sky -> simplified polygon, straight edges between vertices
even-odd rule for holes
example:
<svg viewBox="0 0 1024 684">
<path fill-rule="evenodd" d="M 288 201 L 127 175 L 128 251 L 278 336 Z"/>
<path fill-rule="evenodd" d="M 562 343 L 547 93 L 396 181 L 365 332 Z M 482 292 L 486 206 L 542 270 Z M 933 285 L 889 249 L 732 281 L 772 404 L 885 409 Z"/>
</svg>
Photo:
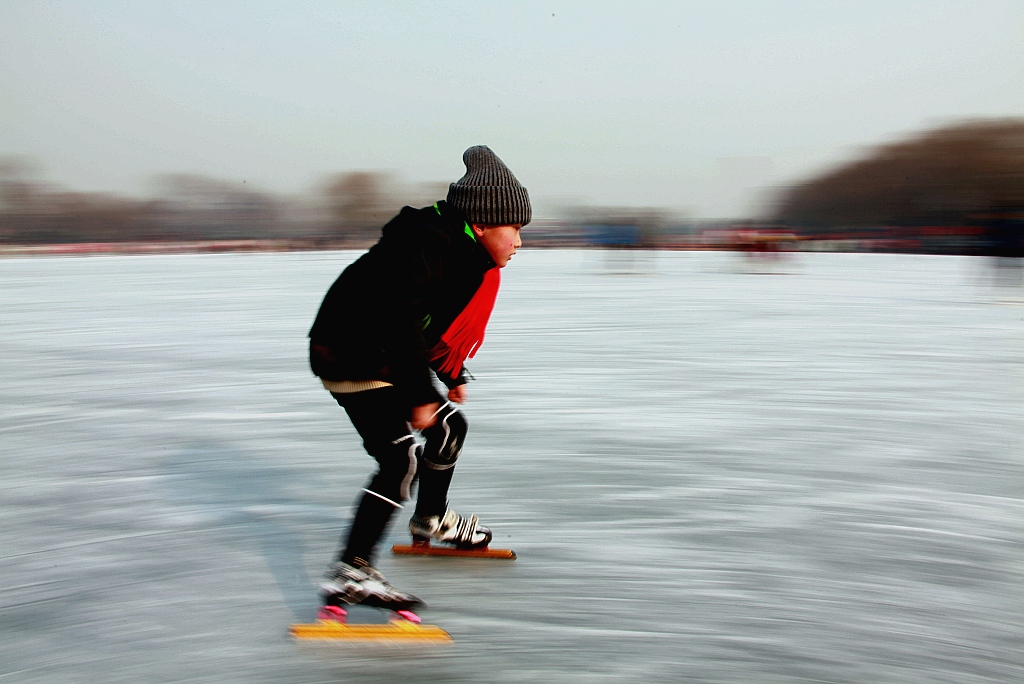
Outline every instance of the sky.
<svg viewBox="0 0 1024 684">
<path fill-rule="evenodd" d="M 538 216 L 552 216 L 574 204 L 661 207 L 696 218 L 733 218 L 762 210 L 777 190 L 862 154 L 866 148 L 967 118 L 1024 116 L 1024 3 L 1019 0 L 834 1 L 574 2 L 340 2 L 165 2 L 42 2 L 0 1 L 0 155 L 20 155 L 37 162 L 40 177 L 72 189 L 146 196 L 159 173 L 198 173 L 281 193 L 311 192 L 328 174 L 352 170 L 389 170 L 411 183 L 454 181 L 464 172 L 460 154 L 472 144 L 489 144 L 529 190 Z"/>
</svg>

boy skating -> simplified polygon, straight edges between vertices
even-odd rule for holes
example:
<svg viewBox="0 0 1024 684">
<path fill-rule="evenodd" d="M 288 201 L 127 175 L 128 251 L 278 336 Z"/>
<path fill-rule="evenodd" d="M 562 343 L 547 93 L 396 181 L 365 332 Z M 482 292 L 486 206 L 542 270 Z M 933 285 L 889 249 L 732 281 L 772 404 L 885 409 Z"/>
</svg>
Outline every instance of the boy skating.
<svg viewBox="0 0 1024 684">
<path fill-rule="evenodd" d="M 327 292 L 309 335 L 311 368 L 347 414 L 379 468 L 360 495 L 351 527 L 320 589 L 325 605 L 361 604 L 406 611 L 421 603 L 416 597 L 393 588 L 373 566 L 374 552 L 396 510 L 410 497 L 410 487 L 419 478 L 418 498 L 410 524 L 412 534 L 466 548 L 486 546 L 492 533 L 473 516 L 463 517 L 447 507 L 447 494 L 468 427 L 457 405 L 466 399 L 464 361 L 478 350 L 499 288 L 500 272 L 521 245 L 520 228 L 532 219 L 528 193 L 499 158 L 485 145 L 465 151 L 466 174 L 451 186 L 446 200 L 422 209 L 405 208 L 383 228 L 379 242 L 344 271 Z M 447 388 L 447 398 L 440 396 L 432 380 L 434 374 Z M 418 430 L 425 443 L 421 449 L 412 431 Z"/>
</svg>

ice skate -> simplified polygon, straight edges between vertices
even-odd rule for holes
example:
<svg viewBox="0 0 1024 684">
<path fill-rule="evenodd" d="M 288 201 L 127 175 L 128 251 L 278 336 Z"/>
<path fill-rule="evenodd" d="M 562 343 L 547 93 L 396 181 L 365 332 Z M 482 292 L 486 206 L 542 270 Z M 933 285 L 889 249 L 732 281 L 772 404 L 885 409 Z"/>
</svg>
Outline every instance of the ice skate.
<svg viewBox="0 0 1024 684">
<path fill-rule="evenodd" d="M 403 611 L 410 611 L 422 605 L 422 601 L 413 595 L 401 591 L 390 585 L 380 572 L 370 567 L 357 568 L 339 561 L 332 564 L 320 585 L 319 592 L 325 606 L 364 605 L 398 612 Z"/>
<path fill-rule="evenodd" d="M 418 598 L 391 587 L 379 572 L 369 567 L 358 568 L 336 561 L 328 570 L 319 589 L 324 603 L 317 613 L 315 622 L 291 624 L 288 632 L 299 641 L 346 643 L 361 643 L 374 642 L 391 646 L 403 644 L 449 644 L 453 638 L 437 625 L 422 624 L 421 618 L 410 609 L 423 604 Z"/>
<path fill-rule="evenodd" d="M 415 542 L 437 541 L 447 543 L 463 550 L 486 548 L 492 538 L 492 533 L 488 528 L 481 526 L 475 514 L 468 517 L 462 517 L 453 510 L 449 508 L 443 516 L 433 516 L 422 518 L 414 515 L 409 521 L 409 528 Z"/>
<path fill-rule="evenodd" d="M 411 545 L 397 544 L 392 547 L 392 552 L 397 555 L 440 556 L 515 560 L 516 554 L 510 549 L 493 549 L 488 547 L 493 535 L 489 529 L 480 525 L 475 514 L 465 519 L 449 508 L 443 516 L 418 517 L 414 515 L 409 522 L 409 528 L 413 538 Z M 432 541 L 440 542 L 439 546 L 431 546 Z"/>
</svg>

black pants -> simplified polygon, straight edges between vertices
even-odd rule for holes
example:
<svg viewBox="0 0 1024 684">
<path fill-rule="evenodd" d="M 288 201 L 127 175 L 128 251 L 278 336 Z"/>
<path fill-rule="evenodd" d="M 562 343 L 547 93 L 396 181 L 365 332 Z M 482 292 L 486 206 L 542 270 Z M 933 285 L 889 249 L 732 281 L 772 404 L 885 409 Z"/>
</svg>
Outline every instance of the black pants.
<svg viewBox="0 0 1024 684">
<path fill-rule="evenodd" d="M 447 495 L 455 465 L 463 445 L 468 426 L 464 417 L 452 403 L 443 403 L 434 425 L 420 432 L 426 443 L 419 445 L 408 423 L 410 410 L 392 386 L 362 392 L 332 395 L 345 410 L 363 441 L 364 449 L 378 462 L 378 470 L 371 478 L 357 502 L 355 515 L 347 535 L 343 540 L 338 559 L 352 565 L 372 565 L 375 548 L 397 509 L 410 498 L 413 485 L 419 479 L 416 516 L 444 515 L 447 505 Z"/>
</svg>

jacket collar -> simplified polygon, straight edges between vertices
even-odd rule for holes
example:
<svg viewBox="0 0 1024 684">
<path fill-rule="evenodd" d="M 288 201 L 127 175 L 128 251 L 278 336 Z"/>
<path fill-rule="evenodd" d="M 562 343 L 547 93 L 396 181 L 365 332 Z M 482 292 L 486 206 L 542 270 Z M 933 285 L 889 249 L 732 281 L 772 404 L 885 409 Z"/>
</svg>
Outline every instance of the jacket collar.
<svg viewBox="0 0 1024 684">
<path fill-rule="evenodd" d="M 458 233 L 460 224 L 462 237 L 474 244 L 478 253 L 485 259 L 487 269 L 497 267 L 486 250 L 480 243 L 465 217 L 460 211 L 442 199 L 434 204 L 432 209 L 454 233 Z"/>
</svg>

